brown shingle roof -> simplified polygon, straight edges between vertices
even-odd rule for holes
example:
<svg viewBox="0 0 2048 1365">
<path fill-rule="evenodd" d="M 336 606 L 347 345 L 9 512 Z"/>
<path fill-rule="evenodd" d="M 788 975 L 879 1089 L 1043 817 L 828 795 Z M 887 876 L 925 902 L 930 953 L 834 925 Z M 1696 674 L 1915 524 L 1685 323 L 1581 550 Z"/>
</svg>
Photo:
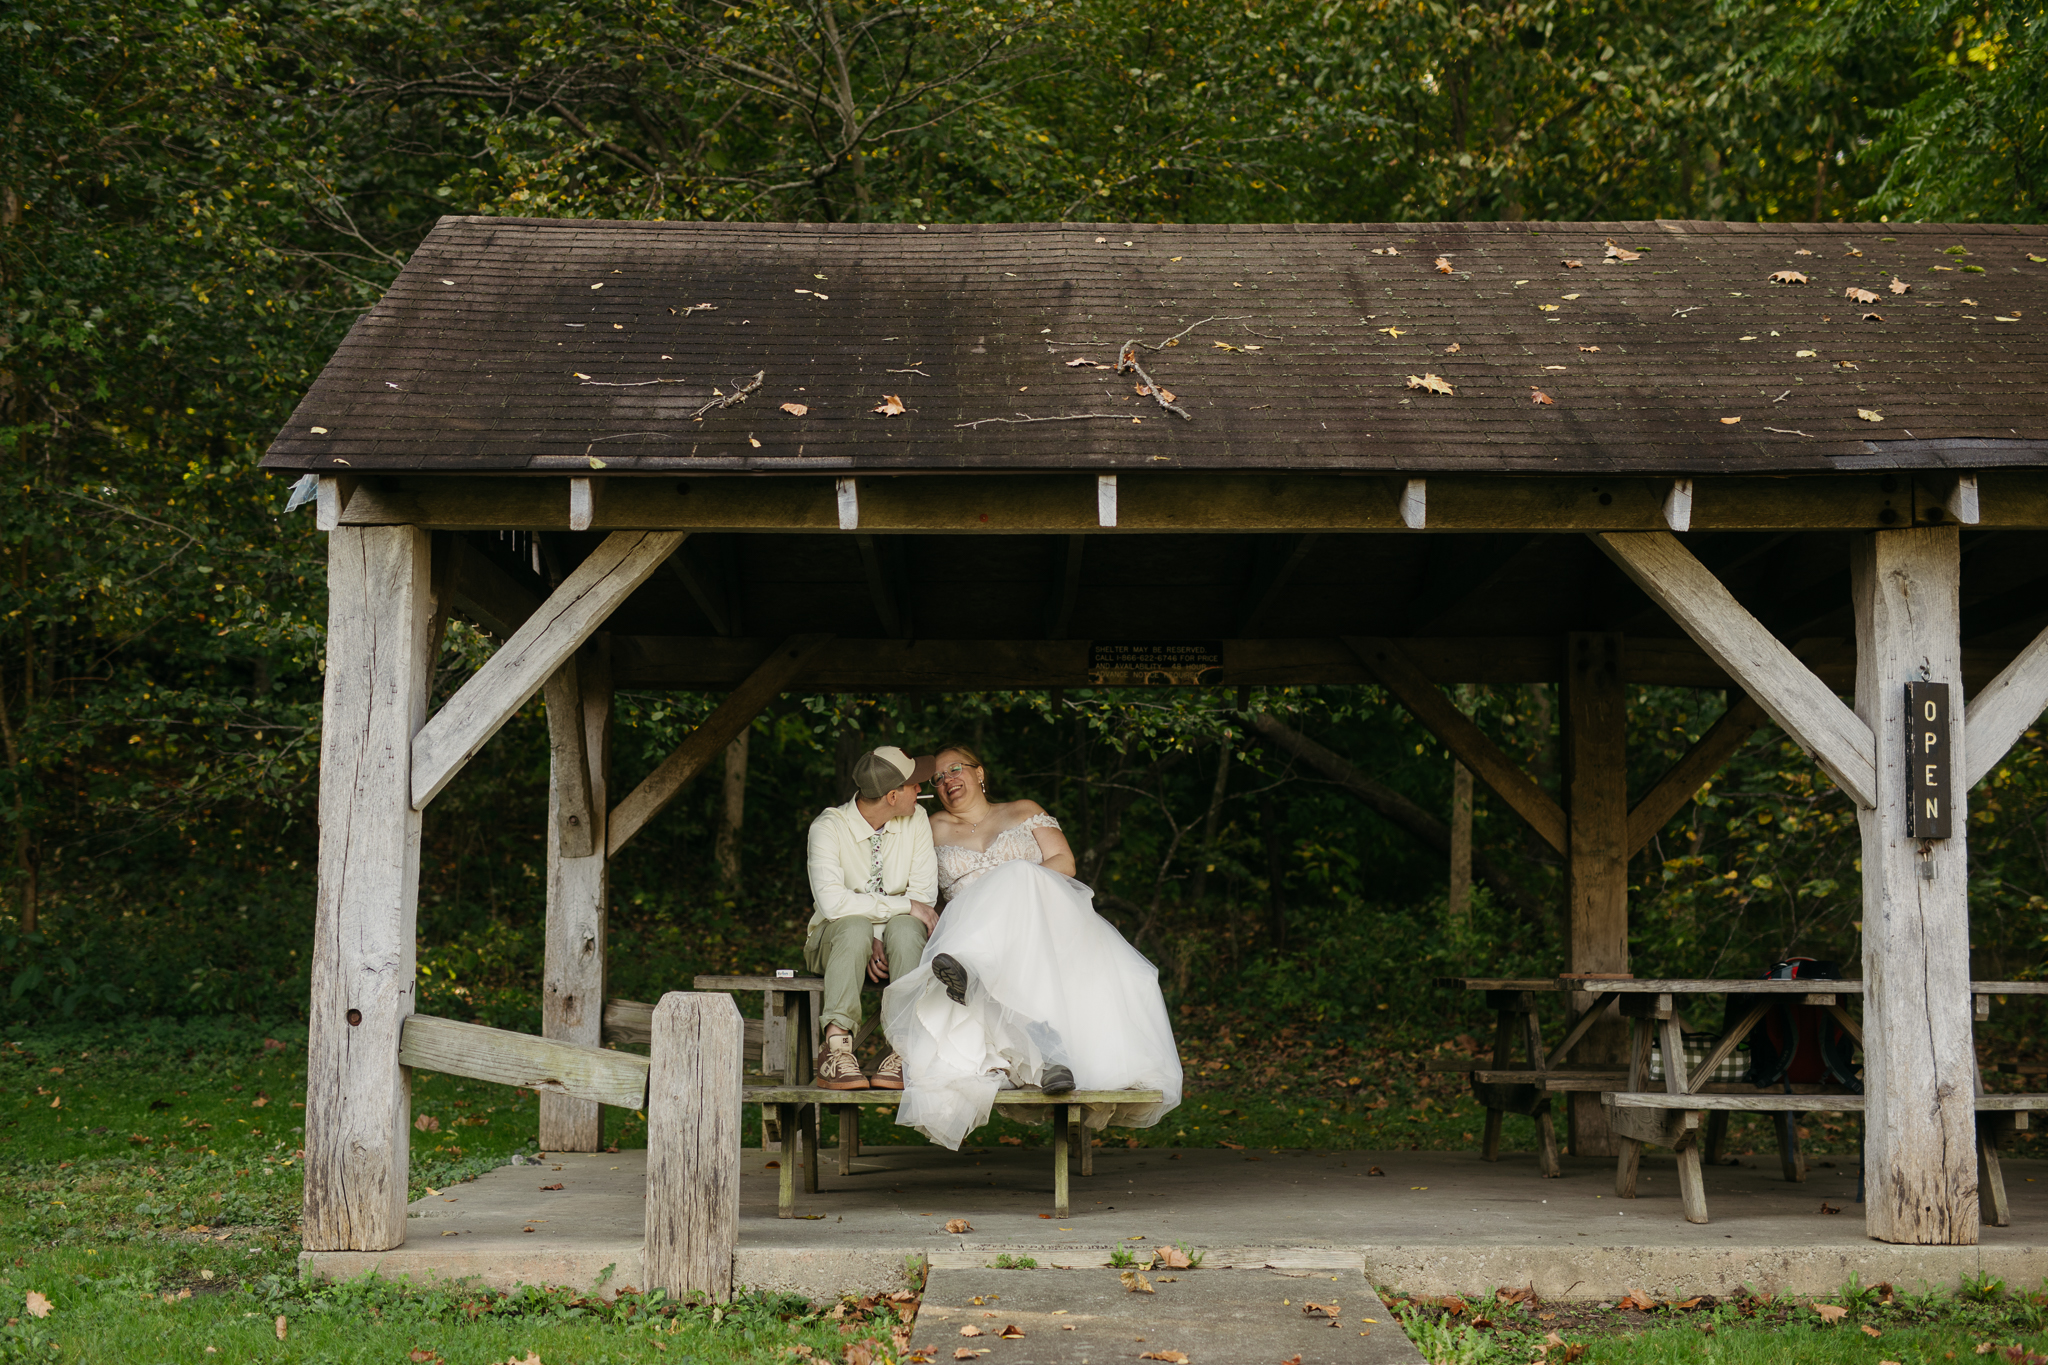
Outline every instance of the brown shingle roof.
<svg viewBox="0 0 2048 1365">
<path fill-rule="evenodd" d="M 419 248 L 382 302 L 359 320 L 266 455 L 267 468 L 372 471 L 588 471 L 798 472 L 909 469 L 1188 469 L 1706 473 L 2048 463 L 2048 228 L 1975 225 L 1766 225 L 1698 223 L 1178 226 L 1001 225 L 973 227 L 711 224 L 445 218 Z M 1128 339 L 1157 345 L 1179 334 L 1178 344 L 1139 357 L 1192 420 L 1168 414 L 1108 366 Z M 691 414 L 759 372 L 766 380 L 744 405 Z M 1455 387 L 1453 397 L 1408 388 L 1407 378 L 1435 374 Z M 909 409 L 897 417 L 873 411 L 891 393 Z M 1641 258 L 1607 262 L 1609 239 Z M 1809 283 L 1773 284 L 1780 270 L 1802 272 Z M 1023 424 L 989 419 L 1108 416 Z"/>
</svg>

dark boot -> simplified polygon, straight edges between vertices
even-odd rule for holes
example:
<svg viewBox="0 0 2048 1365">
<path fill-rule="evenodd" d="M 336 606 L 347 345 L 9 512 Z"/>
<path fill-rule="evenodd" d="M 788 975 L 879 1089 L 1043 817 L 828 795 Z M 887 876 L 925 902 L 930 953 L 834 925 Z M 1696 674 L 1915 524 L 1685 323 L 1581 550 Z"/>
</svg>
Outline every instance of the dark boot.
<svg viewBox="0 0 2048 1365">
<path fill-rule="evenodd" d="M 1062 1095 L 1070 1093 L 1076 1088 L 1075 1077 L 1069 1068 L 1060 1064 L 1049 1064 L 1042 1072 L 1041 1090 L 1048 1095 Z"/>
<path fill-rule="evenodd" d="M 968 973 L 964 966 L 949 954 L 940 953 L 933 958 L 931 967 L 934 977 L 944 986 L 949 997 L 955 1004 L 964 1004 L 969 982 Z"/>
</svg>

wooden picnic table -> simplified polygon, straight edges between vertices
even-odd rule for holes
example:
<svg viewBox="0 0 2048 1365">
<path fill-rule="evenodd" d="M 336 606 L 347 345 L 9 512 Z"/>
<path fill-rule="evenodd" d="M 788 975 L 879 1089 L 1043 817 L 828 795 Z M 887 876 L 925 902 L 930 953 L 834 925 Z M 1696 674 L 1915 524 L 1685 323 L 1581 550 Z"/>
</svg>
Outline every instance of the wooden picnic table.
<svg viewBox="0 0 2048 1365">
<path fill-rule="evenodd" d="M 1788 1181 L 1804 1179 L 1804 1163 L 1798 1148 L 1797 1114 L 1817 1110 L 1862 1112 L 1865 1099 L 1837 1085 L 1785 1083 L 1771 1090 L 1710 1079 L 1780 999 L 1824 1009 L 1861 1045 L 1861 1024 L 1843 1008 L 1843 998 L 1862 994 L 1862 980 L 1638 978 L 1612 975 L 1525 979 L 1439 978 L 1439 986 L 1483 991 L 1499 1017 L 1493 1066 L 1439 1066 L 1469 1072 L 1475 1093 L 1489 1108 L 1485 1159 L 1497 1160 L 1499 1126 L 1505 1111 L 1537 1116 L 1541 1173 L 1559 1174 L 1547 1096 L 1576 1090 L 1599 1093 L 1623 1148 L 1617 1157 L 1616 1190 L 1623 1197 L 1634 1197 L 1641 1147 L 1646 1143 L 1670 1147 L 1677 1156 L 1681 1198 L 1688 1222 L 1707 1222 L 1698 1129 L 1707 1114 L 1706 1145 L 1710 1159 L 1718 1150 L 1730 1111 L 1777 1114 L 1781 1161 Z M 1997 1147 L 2004 1136 L 2025 1126 L 2027 1113 L 2048 1106 L 2048 1096 L 1986 1096 L 1980 1068 L 1977 1078 L 1978 1152 L 1986 1220 L 2003 1227 L 2010 1217 Z M 1753 996 L 1754 1002 L 1695 1069 L 1686 1061 L 1683 1043 L 1683 1002 L 1703 996 Z M 1628 1066 L 1567 1066 L 1570 1051 L 1616 1003 L 1631 1028 Z M 1543 1051 L 1535 1002 L 1540 992 L 1584 991 L 1594 996 L 1554 1049 Z M 1986 1020 L 1992 1001 L 2004 996 L 2048 994 L 2048 982 L 1972 981 L 1973 1018 Z M 1664 1091 L 1649 1090 L 1649 1058 L 1653 1037 L 1661 1054 Z M 1519 1071 L 1506 1066 L 1514 1033 L 1522 1033 L 1527 1066 Z"/>
</svg>

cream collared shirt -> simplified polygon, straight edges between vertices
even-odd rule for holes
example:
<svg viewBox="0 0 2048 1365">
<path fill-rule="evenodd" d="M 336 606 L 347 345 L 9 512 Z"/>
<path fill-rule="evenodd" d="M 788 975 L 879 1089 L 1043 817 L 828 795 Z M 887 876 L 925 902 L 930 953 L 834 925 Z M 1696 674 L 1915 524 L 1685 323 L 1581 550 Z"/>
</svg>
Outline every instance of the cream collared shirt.
<svg viewBox="0 0 2048 1365">
<path fill-rule="evenodd" d="M 872 921 L 877 938 L 889 917 L 909 913 L 913 899 L 934 906 L 937 902 L 936 858 L 928 818 L 921 806 L 882 825 L 879 890 L 870 891 L 876 871 L 870 838 L 879 833 L 858 810 L 857 800 L 819 812 L 808 831 L 806 863 L 815 909 L 807 930 L 811 937 L 828 921 L 856 915 Z"/>
</svg>

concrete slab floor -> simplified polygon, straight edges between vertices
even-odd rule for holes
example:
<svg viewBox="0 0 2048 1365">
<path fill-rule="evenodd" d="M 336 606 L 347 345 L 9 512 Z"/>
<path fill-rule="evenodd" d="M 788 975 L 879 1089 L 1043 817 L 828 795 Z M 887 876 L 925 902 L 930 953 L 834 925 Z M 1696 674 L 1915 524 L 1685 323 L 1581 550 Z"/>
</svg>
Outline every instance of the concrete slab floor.
<svg viewBox="0 0 2048 1365">
<path fill-rule="evenodd" d="M 2013 1225 L 1984 1228 L 1979 1247 L 1900 1247 L 1867 1239 L 1852 1166 L 1816 1164 L 1805 1184 L 1784 1182 L 1770 1154 L 1707 1171 L 1708 1225 L 1685 1224 L 1679 1209 L 1674 1161 L 1666 1154 L 1646 1154 L 1636 1200 L 1614 1196 L 1611 1159 L 1566 1158 L 1564 1179 L 1543 1181 L 1526 1154 L 1487 1164 L 1472 1153 L 1098 1149 L 1093 1177 L 1074 1176 L 1072 1217 L 1050 1219 L 1050 1158 L 1043 1148 L 988 1147 L 949 1153 L 933 1148 L 870 1148 L 843 1178 L 828 1147 L 819 1194 L 798 1196 L 799 1219 L 777 1219 L 775 1152 L 743 1152 L 741 1233 L 735 1272 L 741 1284 L 825 1297 L 898 1288 L 916 1258 L 943 1269 L 981 1268 L 1002 1251 L 1029 1253 L 1046 1266 L 1100 1267 L 1118 1240 L 1134 1248 L 1176 1241 L 1207 1253 L 1206 1266 L 1351 1269 L 1410 1293 L 1475 1293 L 1496 1285 L 1533 1284 L 1545 1298 L 1601 1299 L 1639 1289 L 1666 1296 L 1732 1292 L 1746 1284 L 1771 1292 L 1826 1293 L 1855 1273 L 1868 1283 L 1953 1285 L 1970 1273 L 2032 1287 L 2048 1277 L 2048 1162 L 2006 1161 Z M 301 1263 L 310 1273 L 345 1277 L 375 1267 L 383 1274 L 590 1286 L 611 1265 L 611 1286 L 639 1284 L 645 1153 L 552 1155 L 542 1166 L 509 1166 L 414 1204 L 407 1244 L 387 1252 L 306 1252 Z M 965 1217 L 973 1231 L 948 1235 L 944 1223 Z"/>
<path fill-rule="evenodd" d="M 1008 1270 L 940 1268 L 929 1279 L 914 1327 L 913 1346 L 933 1349 L 936 1361 L 949 1361 L 956 1349 L 992 1347 L 990 1365 L 1085 1365 L 1130 1360 L 1144 1352 L 1181 1352 L 1204 1365 L 1251 1362 L 1269 1365 L 1296 1357 L 1304 1365 L 1418 1365 L 1422 1358 L 1390 1311 L 1383 1310 L 1361 1271 L 1185 1270 L 1145 1274 L 1152 1293 L 1128 1291 L 1115 1270 Z M 1337 1311 L 1334 1318 L 1304 1312 L 1310 1302 Z M 1022 1337 L 998 1335 L 1013 1325 Z M 963 1339 L 963 1327 L 981 1334 Z"/>
</svg>

